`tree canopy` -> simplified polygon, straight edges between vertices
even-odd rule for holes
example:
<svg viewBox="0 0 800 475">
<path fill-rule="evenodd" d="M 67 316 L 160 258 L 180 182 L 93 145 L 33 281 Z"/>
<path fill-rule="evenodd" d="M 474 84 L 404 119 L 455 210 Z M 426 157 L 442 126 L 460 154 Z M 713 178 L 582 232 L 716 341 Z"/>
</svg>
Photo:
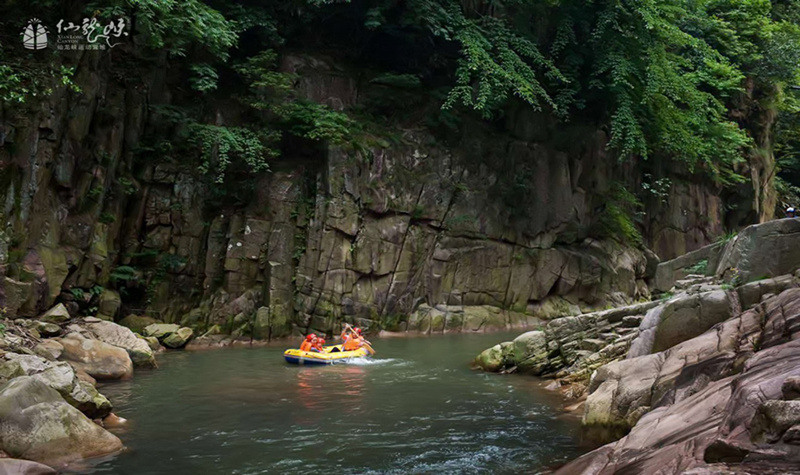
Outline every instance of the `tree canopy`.
<svg viewBox="0 0 800 475">
<path fill-rule="evenodd" d="M 707 171 L 722 185 L 742 179 L 735 172 L 747 149 L 756 147 L 750 123 L 736 110 L 748 96 L 765 109 L 781 111 L 777 149 L 781 157 L 796 157 L 796 91 L 789 86 L 800 84 L 800 0 L 291 0 L 284 2 L 209 0 L 97 0 L 83 5 L 87 15 L 130 17 L 135 30 L 134 41 L 154 55 L 164 53 L 183 63 L 189 83 L 197 94 L 216 94 L 220 82 L 233 75 L 250 89 L 242 100 L 268 117 L 271 130 L 218 130 L 203 121 L 185 130 L 200 147 L 226 142 L 213 153 L 240 154 L 253 169 L 264 169 L 264 159 L 275 155 L 275 138 L 287 132 L 314 140 L 346 141 L 354 124 L 348 117 L 292 96 L 290 75 L 277 71 L 276 59 L 284 49 L 316 48 L 383 73 L 382 80 L 440 91 L 441 106 L 446 110 L 473 111 L 488 121 L 503 114 L 510 101 L 519 101 L 566 121 L 589 118 L 608 127 L 611 148 L 622 161 L 630 158 L 674 160 Z M 12 40 L 7 36 L 0 39 L 1 68 L 0 101 L 14 103 L 52 89 L 46 78 L 58 77 L 63 84 L 70 84 L 71 68 L 62 65 L 41 75 L 14 57 Z M 16 7 L 16 13 L 1 19 L 3 30 L 12 31 L 33 14 L 61 14 L 60 2 L 36 0 Z M 790 168 L 796 158 L 784 160 Z"/>
</svg>

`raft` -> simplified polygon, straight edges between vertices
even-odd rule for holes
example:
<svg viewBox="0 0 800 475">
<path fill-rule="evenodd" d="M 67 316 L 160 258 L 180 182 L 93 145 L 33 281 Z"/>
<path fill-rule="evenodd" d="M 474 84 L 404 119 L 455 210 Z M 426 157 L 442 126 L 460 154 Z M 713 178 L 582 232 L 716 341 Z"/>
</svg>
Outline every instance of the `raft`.
<svg viewBox="0 0 800 475">
<path fill-rule="evenodd" d="M 287 349 L 284 353 L 284 358 L 288 363 L 302 365 L 327 365 L 341 363 L 345 363 L 350 359 L 368 356 L 369 354 L 367 349 L 363 347 L 352 351 L 342 351 L 342 345 L 335 345 L 333 346 L 327 346 L 323 347 L 323 352 L 318 352 L 304 351 L 297 349 Z"/>
</svg>

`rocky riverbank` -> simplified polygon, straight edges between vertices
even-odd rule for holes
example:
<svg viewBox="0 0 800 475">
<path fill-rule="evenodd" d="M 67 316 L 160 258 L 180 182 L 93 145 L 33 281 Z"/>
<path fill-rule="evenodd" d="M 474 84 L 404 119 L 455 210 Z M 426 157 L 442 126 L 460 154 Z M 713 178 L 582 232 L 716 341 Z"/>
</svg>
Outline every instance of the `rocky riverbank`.
<svg viewBox="0 0 800 475">
<path fill-rule="evenodd" d="M 57 469 L 83 459 L 115 453 L 123 449 L 121 440 L 107 429 L 124 424 L 125 420 L 113 414 L 113 405 L 97 388 L 97 383 L 131 378 L 137 370 L 157 367 L 155 354 L 169 348 L 184 348 L 193 336 L 191 329 L 150 321 L 136 333 L 125 326 L 93 317 L 72 318 L 65 307 L 60 303 L 35 319 L 0 319 L 0 473 L 53 473 Z"/>
<path fill-rule="evenodd" d="M 550 386 L 584 403 L 582 424 L 592 436 L 616 440 L 564 466 L 558 473 L 704 473 L 757 469 L 783 473 L 800 470 L 800 394 L 796 388 L 800 379 L 800 246 L 800 219 L 784 219 L 746 228 L 736 238 L 659 265 L 653 285 L 656 290 L 670 289 L 659 300 L 587 314 L 553 319 L 538 329 L 486 350 L 475 361 L 486 371 L 518 372 L 554 379 Z"/>
</svg>

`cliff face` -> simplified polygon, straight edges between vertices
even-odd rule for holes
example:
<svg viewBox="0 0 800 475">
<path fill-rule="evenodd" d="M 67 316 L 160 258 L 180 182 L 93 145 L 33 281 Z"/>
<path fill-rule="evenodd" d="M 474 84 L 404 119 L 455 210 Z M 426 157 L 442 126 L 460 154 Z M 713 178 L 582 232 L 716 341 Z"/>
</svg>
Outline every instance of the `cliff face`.
<svg viewBox="0 0 800 475">
<path fill-rule="evenodd" d="M 34 316 L 60 300 L 73 311 L 98 312 L 109 318 L 139 312 L 205 329 L 217 324 L 222 331 L 247 332 L 263 337 L 286 334 L 293 326 L 326 331 L 341 317 L 392 329 L 455 330 L 526 324 L 528 315 L 545 317 L 635 299 L 648 293 L 645 280 L 653 275 L 655 256 L 610 238 L 594 239 L 598 217 L 614 199 L 614 186 L 637 187 L 641 180 L 636 166 L 618 164 L 605 155 L 606 135 L 596 126 L 558 124 L 534 112 L 510 111 L 505 125 L 465 124 L 459 143 L 443 146 L 421 125 L 397 130 L 394 142 L 356 150 L 331 147 L 309 151 L 299 144 L 266 173 L 253 179 L 254 193 L 246 203 L 219 202 L 191 164 L 139 162 L 142 137 L 150 124 L 151 106 L 177 102 L 161 67 L 138 73 L 135 82 L 118 70 L 83 60 L 77 77 L 82 93 L 58 92 L 25 110 L 3 109 L 0 139 L 3 214 L 6 224 L 0 256 L 3 279 L 0 302 L 9 315 Z M 663 198 L 645 205 L 644 236 L 662 258 L 693 250 L 722 233 L 723 205 L 716 191 L 698 179 L 674 173 Z M 340 110 L 357 107 L 373 86 L 316 58 L 286 57 L 283 67 L 298 73 L 297 93 Z M 217 105 L 218 123 L 238 120 L 228 104 Z M 96 293 L 107 310 L 87 307 Z M 119 284 L 134 273 L 140 281 L 139 286 Z M 124 288 L 121 312 L 114 289 Z"/>
</svg>

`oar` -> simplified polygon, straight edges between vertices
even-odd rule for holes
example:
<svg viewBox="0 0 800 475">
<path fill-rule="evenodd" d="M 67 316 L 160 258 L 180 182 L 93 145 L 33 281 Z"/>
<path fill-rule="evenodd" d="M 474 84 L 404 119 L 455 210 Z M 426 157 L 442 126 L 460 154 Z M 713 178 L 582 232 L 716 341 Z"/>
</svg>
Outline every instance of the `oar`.
<svg viewBox="0 0 800 475">
<path fill-rule="evenodd" d="M 371 355 L 374 355 L 376 353 L 374 349 L 371 347 L 370 343 L 365 340 L 363 341 L 363 345 Z"/>
</svg>

